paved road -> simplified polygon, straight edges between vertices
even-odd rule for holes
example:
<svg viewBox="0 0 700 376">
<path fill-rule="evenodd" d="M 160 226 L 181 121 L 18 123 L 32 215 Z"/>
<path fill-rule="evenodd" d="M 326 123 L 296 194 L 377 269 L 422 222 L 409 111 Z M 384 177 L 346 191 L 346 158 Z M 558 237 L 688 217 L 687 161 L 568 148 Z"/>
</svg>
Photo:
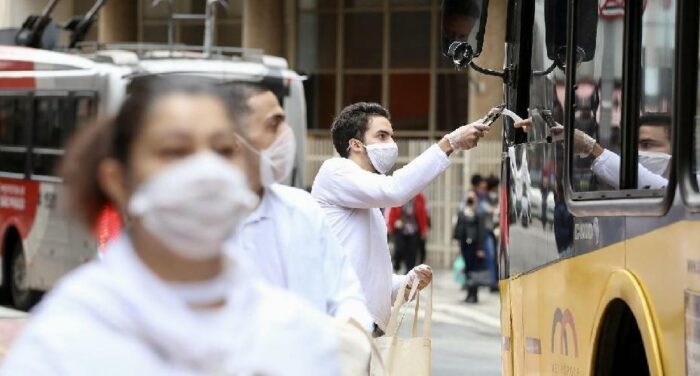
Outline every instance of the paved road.
<svg viewBox="0 0 700 376">
<path fill-rule="evenodd" d="M 466 294 L 453 282 L 450 271 L 437 271 L 435 276 L 434 305 L 432 339 L 433 372 L 435 376 L 501 375 L 499 301 L 498 294 L 492 294 L 486 289 L 481 290 L 479 296 L 480 302 L 476 305 L 468 305 L 462 301 Z M 412 310 L 408 309 L 402 329 L 404 337 L 410 334 L 410 314 Z"/>
<path fill-rule="evenodd" d="M 25 313 L 3 307 L 0 307 L 0 362 L 1 362 L 8 350 L 12 342 L 16 337 L 26 322 L 28 315 Z"/>
</svg>

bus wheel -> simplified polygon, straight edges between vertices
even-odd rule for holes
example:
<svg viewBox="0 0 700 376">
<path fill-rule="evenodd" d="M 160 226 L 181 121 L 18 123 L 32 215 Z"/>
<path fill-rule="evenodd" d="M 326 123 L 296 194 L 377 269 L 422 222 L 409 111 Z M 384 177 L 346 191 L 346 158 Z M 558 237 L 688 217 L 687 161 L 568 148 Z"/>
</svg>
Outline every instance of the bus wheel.
<svg viewBox="0 0 700 376">
<path fill-rule="evenodd" d="M 14 250 L 12 254 L 12 258 L 10 278 L 11 294 L 14 307 L 25 311 L 30 309 L 38 302 L 40 294 L 36 291 L 32 290 L 28 287 L 28 280 L 25 256 L 22 247 L 21 242 L 17 242 Z"/>
</svg>

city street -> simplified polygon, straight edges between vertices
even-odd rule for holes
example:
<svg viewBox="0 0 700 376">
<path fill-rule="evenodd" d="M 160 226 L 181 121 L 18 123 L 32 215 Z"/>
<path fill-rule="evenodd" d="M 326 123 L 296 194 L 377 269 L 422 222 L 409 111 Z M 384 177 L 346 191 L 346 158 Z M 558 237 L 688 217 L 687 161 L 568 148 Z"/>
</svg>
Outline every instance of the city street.
<svg viewBox="0 0 700 376">
<path fill-rule="evenodd" d="M 433 372 L 435 376 L 492 375 L 500 375 L 501 364 L 500 359 L 499 300 L 498 294 L 490 292 L 483 287 L 479 296 L 480 302 L 476 305 L 468 305 L 462 301 L 466 295 L 453 280 L 451 272 L 442 270 L 435 273 L 433 322 L 432 337 L 432 356 Z M 410 322 L 406 322 L 402 327 L 403 334 L 407 336 L 410 332 Z"/>
<path fill-rule="evenodd" d="M 0 363 L 7 353 L 12 342 L 17 336 L 26 322 L 28 314 L 4 307 L 0 307 Z"/>
</svg>

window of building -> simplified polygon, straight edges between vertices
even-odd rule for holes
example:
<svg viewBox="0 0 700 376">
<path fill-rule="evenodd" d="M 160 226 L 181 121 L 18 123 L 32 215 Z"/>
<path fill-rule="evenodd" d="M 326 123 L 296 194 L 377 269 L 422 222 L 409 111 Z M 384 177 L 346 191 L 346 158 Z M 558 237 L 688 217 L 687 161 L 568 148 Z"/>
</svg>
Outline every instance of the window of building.
<svg viewBox="0 0 700 376">
<path fill-rule="evenodd" d="M 382 65 L 383 37 L 383 17 L 382 13 L 377 12 L 347 13 L 344 16 L 344 67 L 348 69 L 359 68 L 369 68 L 380 69 Z"/>
<path fill-rule="evenodd" d="M 466 72 L 457 72 L 440 54 L 439 26 L 440 0 L 297 0 L 296 60 L 293 65 L 295 69 L 310 77 L 307 83 L 308 125 L 310 129 L 317 129 L 326 134 L 332 119 L 344 106 L 359 101 L 374 101 L 389 107 L 394 127 L 400 133 L 424 137 L 436 136 L 467 122 L 468 104 L 468 78 Z"/>
<path fill-rule="evenodd" d="M 139 0 L 139 41 L 150 43 L 168 43 L 168 27 L 169 11 L 166 2 L 161 3 L 154 7 L 152 0 Z M 242 22 L 243 0 L 229 0 L 227 9 L 220 6 L 215 6 L 216 18 L 216 24 L 214 40 L 214 44 L 218 46 L 235 47 L 240 47 L 242 38 Z M 174 43 L 179 43 L 198 46 L 203 44 L 204 36 L 204 29 L 203 22 L 199 20 L 182 20 L 174 22 L 173 32 Z M 173 2 L 175 13 L 203 14 L 205 12 L 206 0 L 178 0 Z"/>
</svg>

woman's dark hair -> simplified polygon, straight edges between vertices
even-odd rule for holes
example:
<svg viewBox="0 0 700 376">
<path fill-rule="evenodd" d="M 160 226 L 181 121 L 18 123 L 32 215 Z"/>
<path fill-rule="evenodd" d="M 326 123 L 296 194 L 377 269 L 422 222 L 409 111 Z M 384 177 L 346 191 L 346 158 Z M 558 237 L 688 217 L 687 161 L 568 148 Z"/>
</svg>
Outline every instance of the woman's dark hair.
<svg viewBox="0 0 700 376">
<path fill-rule="evenodd" d="M 107 159 L 117 160 L 125 166 L 129 166 L 132 147 L 143 128 L 145 118 L 155 102 L 163 97 L 176 94 L 201 95 L 210 95 L 221 99 L 231 113 L 224 92 L 212 81 L 202 77 L 180 76 L 148 76 L 133 79 L 127 88 L 127 97 L 114 118 L 97 120 L 82 127 L 68 142 L 65 156 L 59 171 L 67 187 L 69 213 L 75 216 L 90 227 L 94 226 L 104 208 L 112 203 L 100 185 L 98 179 L 98 170 L 101 163 Z"/>
<path fill-rule="evenodd" d="M 377 103 L 359 102 L 345 107 L 334 121 L 331 128 L 331 133 L 334 146 L 339 155 L 344 158 L 348 157 L 349 140 L 353 138 L 365 142 L 364 136 L 371 117 L 376 116 L 381 116 L 390 119 L 389 111 Z"/>
<path fill-rule="evenodd" d="M 476 188 L 484 179 L 483 178 L 480 174 L 473 174 L 471 178 L 471 184 L 472 188 Z"/>
</svg>

